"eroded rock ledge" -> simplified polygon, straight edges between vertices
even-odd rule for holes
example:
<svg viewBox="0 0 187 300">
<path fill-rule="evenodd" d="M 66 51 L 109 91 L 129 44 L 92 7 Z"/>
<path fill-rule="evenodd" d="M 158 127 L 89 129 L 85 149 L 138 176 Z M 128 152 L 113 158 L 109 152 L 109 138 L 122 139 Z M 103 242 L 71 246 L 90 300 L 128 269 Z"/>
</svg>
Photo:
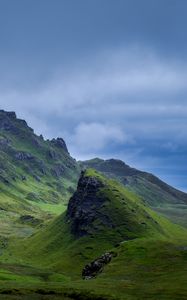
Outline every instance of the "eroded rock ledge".
<svg viewBox="0 0 187 300">
<path fill-rule="evenodd" d="M 82 271 L 82 278 L 86 280 L 89 280 L 94 278 L 103 271 L 105 265 L 106 265 L 111 262 L 112 258 L 116 256 L 116 253 L 112 252 L 106 252 L 101 256 L 85 266 Z"/>
<path fill-rule="evenodd" d="M 85 176 L 83 171 L 79 180 L 77 190 L 71 198 L 68 205 L 67 216 L 67 221 L 71 223 L 71 232 L 77 237 L 81 237 L 86 235 L 90 233 L 94 226 L 93 224 L 95 220 L 100 218 L 99 213 L 99 209 L 102 205 L 104 201 L 103 197 L 100 197 L 98 194 L 99 189 L 103 186 L 102 182 L 97 179 L 98 178 Z"/>
</svg>

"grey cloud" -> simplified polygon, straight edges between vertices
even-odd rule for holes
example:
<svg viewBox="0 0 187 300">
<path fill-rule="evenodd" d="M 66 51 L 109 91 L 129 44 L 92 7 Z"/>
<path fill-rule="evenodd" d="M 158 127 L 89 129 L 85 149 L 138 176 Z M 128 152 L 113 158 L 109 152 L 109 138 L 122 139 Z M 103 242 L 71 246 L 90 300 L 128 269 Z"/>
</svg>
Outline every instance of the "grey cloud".
<svg viewBox="0 0 187 300">
<path fill-rule="evenodd" d="M 16 110 L 19 116 L 28 120 L 29 124 L 35 129 L 37 133 L 42 133 L 46 137 L 64 136 L 72 154 L 78 158 L 89 158 L 93 156 L 110 157 L 120 157 L 131 164 L 149 169 L 156 170 L 161 174 L 156 165 L 162 164 L 160 158 L 162 150 L 169 153 L 177 151 L 181 145 L 186 145 L 187 135 L 187 126 L 186 122 L 187 112 L 187 87 L 186 83 L 187 73 L 187 63 L 182 65 L 174 60 L 163 61 L 161 57 L 144 48 L 130 49 L 117 49 L 99 54 L 89 60 L 77 63 L 73 68 L 63 72 L 60 68 L 53 73 L 51 79 L 36 89 L 29 90 L 14 88 L 0 93 L 0 99 L 2 108 L 10 110 Z M 152 146 L 153 141 L 157 146 Z M 157 153 L 153 151 L 158 148 Z M 151 156 L 149 160 L 149 151 Z"/>
</svg>

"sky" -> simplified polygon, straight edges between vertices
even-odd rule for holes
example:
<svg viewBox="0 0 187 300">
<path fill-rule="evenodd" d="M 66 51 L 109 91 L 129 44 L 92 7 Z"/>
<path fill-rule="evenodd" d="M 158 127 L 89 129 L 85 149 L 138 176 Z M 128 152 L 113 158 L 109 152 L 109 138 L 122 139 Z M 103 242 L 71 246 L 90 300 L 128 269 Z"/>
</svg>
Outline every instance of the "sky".
<svg viewBox="0 0 187 300">
<path fill-rule="evenodd" d="M 121 159 L 132 166 L 155 174 L 168 183 L 187 192 L 187 30 L 187 0 L 35 0 L 0 0 L 0 109 L 15 111 L 18 117 L 25 119 L 37 134 L 43 134 L 44 138 L 64 137 L 72 156 L 79 160 L 96 157 Z"/>
</svg>

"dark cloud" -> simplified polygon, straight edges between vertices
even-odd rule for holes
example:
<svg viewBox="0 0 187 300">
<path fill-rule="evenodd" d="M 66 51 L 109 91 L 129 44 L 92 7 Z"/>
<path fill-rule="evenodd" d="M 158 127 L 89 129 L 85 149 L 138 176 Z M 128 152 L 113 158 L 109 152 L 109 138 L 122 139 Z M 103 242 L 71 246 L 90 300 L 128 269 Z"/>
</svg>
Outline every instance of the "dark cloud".
<svg viewBox="0 0 187 300">
<path fill-rule="evenodd" d="M 187 142 L 187 127 L 186 123 L 187 111 L 187 87 L 186 83 L 187 73 L 187 42 L 185 29 L 187 24 L 187 0 L 167 0 L 163 1 L 145 0 L 101 0 L 90 1 L 84 0 L 76 1 L 70 0 L 42 1 L 7 0 L 0 2 L 0 103 L 3 109 L 15 110 L 19 116 L 27 120 L 37 133 L 43 133 L 45 137 L 63 136 L 67 141 L 70 150 L 75 157 L 84 159 L 95 156 L 122 158 L 128 163 L 143 169 L 154 172 L 170 183 L 183 189 L 187 188 L 186 152 Z"/>
</svg>

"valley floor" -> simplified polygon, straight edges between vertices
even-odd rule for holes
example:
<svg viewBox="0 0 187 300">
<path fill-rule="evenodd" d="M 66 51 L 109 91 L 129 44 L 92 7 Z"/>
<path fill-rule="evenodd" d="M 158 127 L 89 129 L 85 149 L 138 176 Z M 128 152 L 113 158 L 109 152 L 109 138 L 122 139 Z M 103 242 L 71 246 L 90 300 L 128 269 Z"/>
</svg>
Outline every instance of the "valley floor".
<svg viewBox="0 0 187 300">
<path fill-rule="evenodd" d="M 0 291 L 0 299 L 58 299 L 107 300 L 142 300 L 146 299 L 159 300 L 186 300 L 187 296 L 187 288 L 186 284 L 187 274 L 187 239 L 173 241 L 170 239 L 166 240 L 144 239 L 137 239 L 135 240 L 120 244 L 117 248 L 113 249 L 117 255 L 104 269 L 104 270 L 96 279 L 88 280 L 82 280 L 81 273 L 71 277 L 53 270 L 44 268 L 38 269 L 32 266 L 26 265 L 20 265 L 2 262 L 0 266 L 0 280 L 1 284 Z"/>
<path fill-rule="evenodd" d="M 187 300 L 187 229 L 172 223 L 159 214 L 167 215 L 172 220 L 187 226 L 185 217 L 186 205 L 168 206 L 156 209 L 160 214 L 154 212 L 142 202 L 140 202 L 138 197 L 112 181 L 105 186 L 104 200 L 109 199 L 102 207 L 115 222 L 122 221 L 123 230 L 130 227 L 136 232 L 138 232 L 140 237 L 131 236 L 122 242 L 116 243 L 110 243 L 120 233 L 118 223 L 113 234 L 111 228 L 106 230 L 100 228 L 100 222 L 94 224 L 97 230 L 103 230 L 101 236 L 97 235 L 84 239 L 79 238 L 72 241 L 70 231 L 65 230 L 68 225 L 63 218 L 63 213 L 68 205 L 62 204 L 35 203 L 36 216 L 44 222 L 35 225 L 35 219 L 25 218 L 23 223 L 20 222 L 20 216 L 7 210 L 0 210 L 0 300 L 41 300 L 72 300 L 76 299 L 83 300 Z M 104 251 L 113 251 L 115 255 L 110 263 L 105 266 L 103 271 L 95 279 L 83 280 L 81 274 L 85 265 L 104 253 Z M 150 231 L 141 237 L 141 231 L 133 229 L 134 223 L 137 219 L 141 228 L 150 227 Z M 98 216 L 102 215 L 102 208 L 99 212 Z M 107 203 L 111 204 L 107 211 Z"/>
</svg>

